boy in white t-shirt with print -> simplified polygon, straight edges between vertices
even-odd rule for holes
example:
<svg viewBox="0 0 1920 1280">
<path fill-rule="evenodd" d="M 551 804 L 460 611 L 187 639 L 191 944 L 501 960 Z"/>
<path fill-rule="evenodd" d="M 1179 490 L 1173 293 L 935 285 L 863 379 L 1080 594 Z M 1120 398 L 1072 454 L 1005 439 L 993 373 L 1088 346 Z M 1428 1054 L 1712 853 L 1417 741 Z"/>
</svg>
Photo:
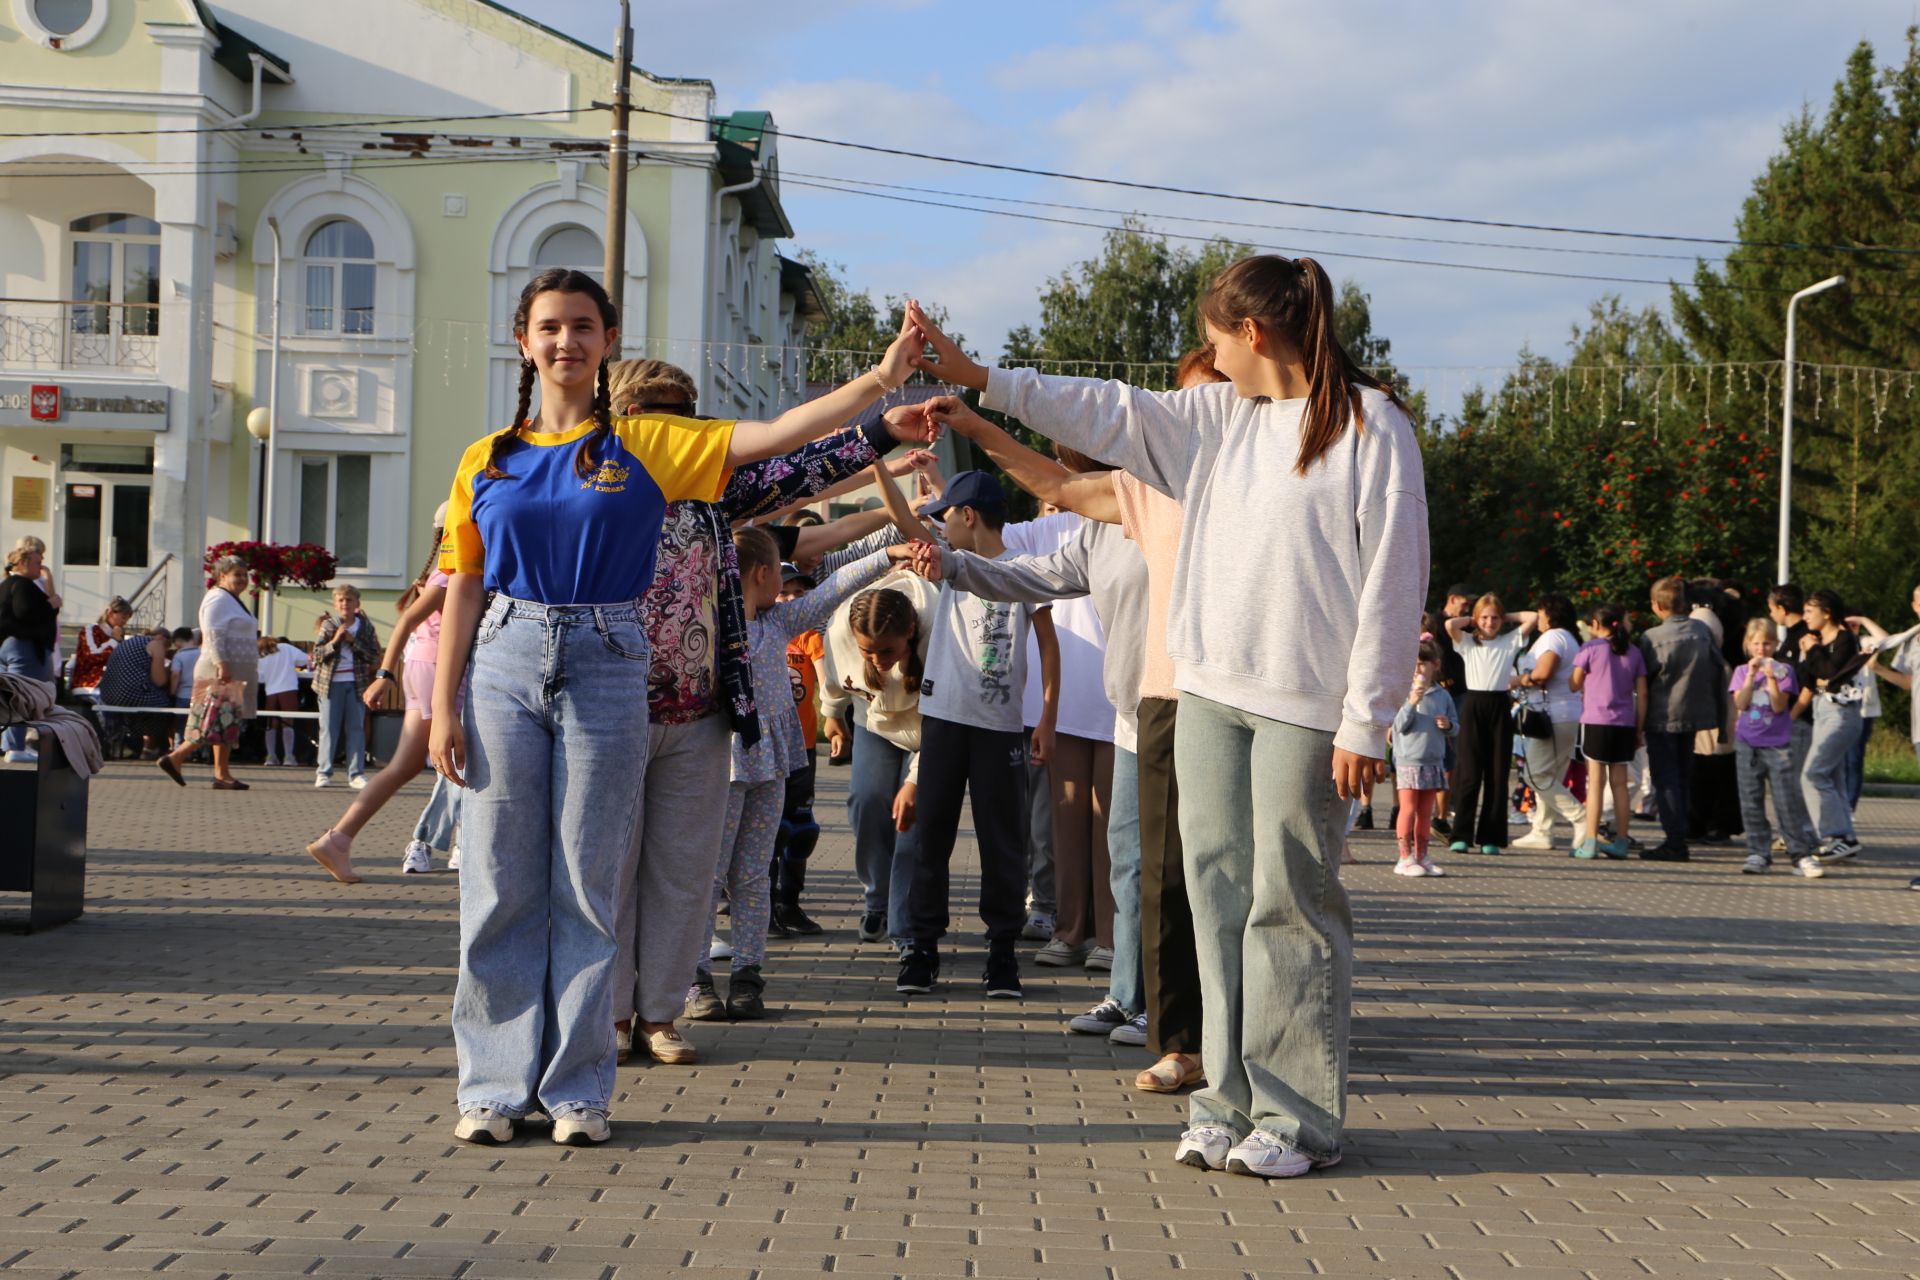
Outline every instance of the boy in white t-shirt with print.
<svg viewBox="0 0 1920 1280">
<path fill-rule="evenodd" d="M 1026 919 L 1026 739 L 1022 703 L 1029 626 L 1039 646 L 1044 704 L 1033 745 L 1037 759 L 1050 750 L 1058 701 L 1059 649 L 1048 608 L 988 601 L 942 583 L 920 691 L 922 730 L 915 821 L 920 827 L 920 863 L 915 872 L 907 917 L 908 942 L 901 953 L 897 990 L 911 994 L 931 991 L 939 976 L 938 942 L 949 926 L 949 868 L 964 799 L 970 797 L 981 862 L 980 916 L 986 925 L 989 953 L 983 979 L 990 998 L 1019 998 L 1022 994 L 1015 945 Z M 952 547 L 995 559 L 1007 552 L 1001 533 L 1008 511 L 997 480 L 982 471 L 954 475 L 929 517 L 945 521 L 945 536 Z"/>
</svg>

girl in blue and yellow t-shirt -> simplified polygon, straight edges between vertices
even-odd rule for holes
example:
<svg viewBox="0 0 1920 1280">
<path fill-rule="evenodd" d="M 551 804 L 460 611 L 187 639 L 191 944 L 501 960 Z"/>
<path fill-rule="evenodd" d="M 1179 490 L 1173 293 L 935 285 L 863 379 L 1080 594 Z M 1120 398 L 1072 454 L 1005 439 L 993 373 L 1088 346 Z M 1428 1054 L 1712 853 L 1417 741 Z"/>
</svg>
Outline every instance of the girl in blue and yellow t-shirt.
<svg viewBox="0 0 1920 1280">
<path fill-rule="evenodd" d="M 520 297 L 513 325 L 523 358 L 516 424 L 469 447 L 460 463 L 450 496 L 443 568 L 449 575 L 432 717 L 431 756 L 437 771 L 473 792 L 463 803 L 460 969 L 453 1016 L 459 1066 L 457 1138 L 486 1144 L 510 1139 L 519 1119 L 537 1107 L 554 1119 L 553 1139 L 576 1146 L 605 1141 L 616 1060 L 611 999 L 617 901 L 640 812 L 640 789 L 633 784 L 647 757 L 648 648 L 637 603 L 651 583 L 664 508 L 670 500 L 719 498 L 731 467 L 791 450 L 841 423 L 905 381 L 925 339 L 907 323 L 877 369 L 766 424 L 653 415 L 615 419 L 610 412 L 605 363 L 617 334 L 617 312 L 598 282 L 579 272 L 555 270 L 537 275 Z M 463 715 L 456 706 L 463 672 L 471 681 Z M 541 390 L 538 414 L 527 416 L 536 380 Z"/>
</svg>

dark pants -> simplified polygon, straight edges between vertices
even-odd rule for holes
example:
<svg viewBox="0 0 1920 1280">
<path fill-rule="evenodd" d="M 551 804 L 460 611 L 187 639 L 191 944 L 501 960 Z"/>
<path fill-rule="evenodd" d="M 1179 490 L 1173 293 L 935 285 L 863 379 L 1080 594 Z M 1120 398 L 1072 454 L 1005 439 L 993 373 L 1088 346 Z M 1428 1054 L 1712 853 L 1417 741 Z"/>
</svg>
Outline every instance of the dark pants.
<svg viewBox="0 0 1920 1280">
<path fill-rule="evenodd" d="M 1694 759 L 1692 747 L 1694 731 L 1670 732 L 1648 729 L 1645 733 L 1649 767 L 1653 782 L 1659 818 L 1667 846 L 1684 849 L 1687 845 L 1692 772 Z"/>
<path fill-rule="evenodd" d="M 1148 1016 L 1148 1049 L 1157 1056 L 1178 1052 L 1193 1055 L 1201 1053 L 1203 1015 L 1193 917 L 1187 893 L 1178 812 L 1178 789 L 1174 759 L 1177 700 L 1145 697 L 1140 701 L 1138 754 L 1141 848 L 1141 904 L 1145 1005 Z"/>
<path fill-rule="evenodd" d="M 1467 691 L 1462 696 L 1458 755 L 1450 794 L 1452 838 L 1473 846 L 1505 847 L 1508 841 L 1508 821 L 1513 735 L 1510 693 L 1503 691 Z"/>
<path fill-rule="evenodd" d="M 775 838 L 773 871 L 774 903 L 795 906 L 804 883 L 805 865 L 818 842 L 820 828 L 813 814 L 816 766 L 815 760 L 810 756 L 806 764 L 786 778 L 782 816 Z"/>
<path fill-rule="evenodd" d="M 908 937 L 925 945 L 937 941 L 948 930 L 950 866 L 963 803 L 969 796 L 981 867 L 980 912 L 989 942 L 1013 942 L 1024 926 L 1028 860 L 1026 840 L 1026 737 L 1023 731 L 991 731 L 925 715 L 922 727 L 916 827 L 920 835 L 920 857 L 911 888 Z"/>
<path fill-rule="evenodd" d="M 1695 751 L 1691 784 L 1690 836 L 1705 839 L 1710 832 L 1726 836 L 1741 835 L 1744 829 L 1735 755 L 1709 755 Z"/>
</svg>

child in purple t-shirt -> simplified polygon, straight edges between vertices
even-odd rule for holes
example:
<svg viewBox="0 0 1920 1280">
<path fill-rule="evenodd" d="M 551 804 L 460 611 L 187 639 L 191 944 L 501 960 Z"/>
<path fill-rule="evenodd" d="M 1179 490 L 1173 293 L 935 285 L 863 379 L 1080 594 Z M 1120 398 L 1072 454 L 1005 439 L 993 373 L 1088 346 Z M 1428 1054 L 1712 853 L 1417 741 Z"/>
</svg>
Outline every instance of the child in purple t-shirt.
<svg viewBox="0 0 1920 1280">
<path fill-rule="evenodd" d="M 1639 647 L 1634 644 L 1624 610 L 1619 605 L 1601 605 L 1588 620 L 1594 638 L 1580 649 L 1573 660 L 1569 686 L 1582 695 L 1581 746 L 1589 764 L 1585 836 L 1571 851 L 1574 858 L 1591 859 L 1601 855 L 1621 860 L 1629 855 L 1629 826 L 1632 814 L 1628 772 L 1641 736 L 1647 704 L 1647 664 Z M 1615 814 L 1614 839 L 1599 840 L 1601 815 L 1608 792 L 1612 792 Z"/>
<path fill-rule="evenodd" d="M 1743 643 L 1749 660 L 1734 671 L 1730 686 L 1736 712 L 1735 750 L 1739 793 L 1748 854 L 1742 869 L 1744 874 L 1764 874 L 1771 864 L 1771 836 L 1765 802 L 1769 781 L 1790 859 L 1800 875 L 1819 879 L 1824 873 L 1814 851 L 1816 842 L 1791 761 L 1792 707 L 1799 688 L 1793 667 L 1775 659 L 1774 626 L 1765 618 L 1754 618 L 1748 624 Z"/>
</svg>

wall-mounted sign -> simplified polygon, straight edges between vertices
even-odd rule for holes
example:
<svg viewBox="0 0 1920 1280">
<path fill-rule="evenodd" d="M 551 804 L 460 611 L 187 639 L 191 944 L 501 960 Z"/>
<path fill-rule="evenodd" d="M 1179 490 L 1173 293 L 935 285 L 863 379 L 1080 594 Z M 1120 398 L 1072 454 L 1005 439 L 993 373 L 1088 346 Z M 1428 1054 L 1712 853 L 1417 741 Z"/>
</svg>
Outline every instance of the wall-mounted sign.
<svg viewBox="0 0 1920 1280">
<path fill-rule="evenodd" d="M 69 493 L 72 498 L 79 499 L 97 499 L 99 495 L 98 486 L 89 484 L 78 484 L 69 486 Z"/>
<path fill-rule="evenodd" d="M 129 386 L 125 384 L 68 381 L 52 384 L 0 378 L 0 426 L 41 426 L 53 423 L 76 428 L 127 428 L 162 433 L 168 428 L 169 388 L 162 386 Z"/>
<path fill-rule="evenodd" d="M 11 493 L 10 518 L 18 522 L 43 523 L 47 521 L 50 484 L 46 477 L 14 476 L 12 480 Z"/>
</svg>

